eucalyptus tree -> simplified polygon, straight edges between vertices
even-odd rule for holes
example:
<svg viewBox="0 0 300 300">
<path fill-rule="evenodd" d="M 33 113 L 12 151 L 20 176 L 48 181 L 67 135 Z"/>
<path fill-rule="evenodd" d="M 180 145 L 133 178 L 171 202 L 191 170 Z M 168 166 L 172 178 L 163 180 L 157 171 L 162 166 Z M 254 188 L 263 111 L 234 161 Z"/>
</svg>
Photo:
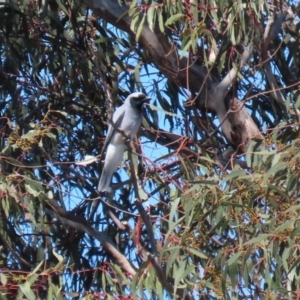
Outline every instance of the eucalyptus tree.
<svg viewBox="0 0 300 300">
<path fill-rule="evenodd" d="M 299 4 L 294 2 L 263 1 L 191 0 L 182 1 L 52 0 L 45 1 L 9 0 L 0 2 L 0 84 L 1 138 L 0 211 L 1 299 L 279 299 L 294 299 L 299 297 L 299 167 L 299 80 L 300 76 L 299 47 Z M 112 113 L 129 94 L 138 91 L 148 95 L 153 99 L 145 110 L 139 138 L 128 144 L 128 153 L 113 178 L 111 193 L 98 193 L 97 186 L 103 166 L 101 153 Z"/>
</svg>

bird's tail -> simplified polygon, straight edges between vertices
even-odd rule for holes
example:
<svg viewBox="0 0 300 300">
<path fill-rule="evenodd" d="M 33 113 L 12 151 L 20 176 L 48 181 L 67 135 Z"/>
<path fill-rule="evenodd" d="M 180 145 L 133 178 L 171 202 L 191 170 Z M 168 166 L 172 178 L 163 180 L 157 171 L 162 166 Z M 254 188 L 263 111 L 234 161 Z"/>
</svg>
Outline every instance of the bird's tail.
<svg viewBox="0 0 300 300">
<path fill-rule="evenodd" d="M 99 179 L 98 190 L 100 192 L 109 192 L 111 191 L 110 184 L 111 179 L 111 175 L 106 172 L 105 167 L 102 172 L 100 180 Z"/>
</svg>

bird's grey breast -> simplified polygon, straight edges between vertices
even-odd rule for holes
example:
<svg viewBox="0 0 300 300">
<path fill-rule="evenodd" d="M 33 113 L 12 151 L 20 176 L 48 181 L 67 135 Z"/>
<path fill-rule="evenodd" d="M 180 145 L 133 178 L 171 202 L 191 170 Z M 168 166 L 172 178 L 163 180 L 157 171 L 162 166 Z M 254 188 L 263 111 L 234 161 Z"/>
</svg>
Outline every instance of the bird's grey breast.
<svg viewBox="0 0 300 300">
<path fill-rule="evenodd" d="M 124 105 L 124 115 L 122 116 L 122 120 L 120 125 L 119 128 L 120 131 L 115 130 L 113 137 L 111 142 L 114 144 L 124 144 L 124 140 L 130 136 L 130 139 L 133 139 L 141 125 L 142 119 L 142 113 L 128 105 Z"/>
<path fill-rule="evenodd" d="M 133 139 L 141 125 L 142 121 L 142 114 L 141 110 L 138 110 L 134 108 L 128 106 L 126 109 L 124 117 L 124 130 L 127 136 L 131 135 L 130 136 L 132 140 Z"/>
</svg>

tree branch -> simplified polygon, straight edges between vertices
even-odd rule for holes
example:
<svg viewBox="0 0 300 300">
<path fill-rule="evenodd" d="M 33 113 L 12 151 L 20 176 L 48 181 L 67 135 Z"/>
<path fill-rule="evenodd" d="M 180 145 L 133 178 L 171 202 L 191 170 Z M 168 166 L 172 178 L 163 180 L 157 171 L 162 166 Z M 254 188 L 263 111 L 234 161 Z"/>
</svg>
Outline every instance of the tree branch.
<svg viewBox="0 0 300 300">
<path fill-rule="evenodd" d="M 127 260 L 125 256 L 118 251 L 110 237 L 106 234 L 102 232 L 97 231 L 91 227 L 89 223 L 83 218 L 74 215 L 69 212 L 58 206 L 54 200 L 48 199 L 49 203 L 54 210 L 46 209 L 46 212 L 53 216 L 53 215 L 57 215 L 58 218 L 67 225 L 75 229 L 89 234 L 95 238 L 100 241 L 104 248 L 115 258 L 117 262 L 126 272 L 132 276 L 136 275 L 136 271 L 129 261 Z"/>
<path fill-rule="evenodd" d="M 217 80 L 205 69 L 195 64 L 189 64 L 189 61 L 185 58 L 180 59 L 175 45 L 171 43 L 166 35 L 157 30 L 152 32 L 146 24 L 144 24 L 140 35 L 139 41 L 143 47 L 147 50 L 158 69 L 168 78 L 176 84 L 189 89 L 197 94 L 195 103 L 199 109 L 203 109 L 208 110 L 217 114 L 221 123 L 224 112 L 224 98 L 221 107 L 215 98 L 221 99 L 221 96 L 216 97 L 215 93 L 218 86 Z M 118 28 L 134 36 L 135 32 L 131 31 L 130 26 L 130 19 L 126 13 L 130 7 L 124 5 L 120 6 L 117 0 L 106 1 L 104 0 L 83 0 L 93 11 L 97 15 Z M 261 133 L 246 110 L 244 108 L 240 111 L 234 113 L 239 116 L 239 119 L 245 119 L 246 114 L 247 126 L 239 126 L 234 128 L 228 120 L 223 125 L 225 135 L 235 149 L 239 149 L 246 150 L 239 145 L 244 144 L 255 136 Z M 237 133 L 243 140 L 235 140 L 230 133 L 233 131 L 240 131 Z M 246 127 L 251 128 L 250 132 L 245 131 Z"/>
<path fill-rule="evenodd" d="M 274 75 L 272 71 L 270 62 L 271 58 L 268 54 L 269 53 L 268 48 L 270 41 L 273 41 L 278 35 L 281 30 L 283 21 L 285 20 L 285 14 L 281 11 L 276 14 L 271 14 L 268 19 L 268 22 L 265 29 L 263 40 L 261 48 L 261 54 L 263 66 L 268 82 L 272 91 L 272 95 L 277 102 L 280 106 L 285 108 L 285 99 L 279 88 Z"/>
</svg>

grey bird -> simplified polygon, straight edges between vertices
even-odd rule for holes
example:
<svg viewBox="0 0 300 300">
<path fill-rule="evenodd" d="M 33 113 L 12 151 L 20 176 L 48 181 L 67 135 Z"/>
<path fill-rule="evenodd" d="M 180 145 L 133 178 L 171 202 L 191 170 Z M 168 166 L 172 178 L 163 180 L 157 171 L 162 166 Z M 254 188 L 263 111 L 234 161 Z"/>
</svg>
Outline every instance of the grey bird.
<svg viewBox="0 0 300 300">
<path fill-rule="evenodd" d="M 103 148 L 103 152 L 107 148 L 104 165 L 98 187 L 98 191 L 103 192 L 111 192 L 110 184 L 113 174 L 122 160 L 125 151 L 127 147 L 126 144 L 126 138 L 130 138 L 132 140 L 135 136 L 142 123 L 143 104 L 151 99 L 144 94 L 139 92 L 136 92 L 129 95 L 121 106 L 114 112 L 112 120 L 113 124 L 109 125 L 107 136 Z"/>
</svg>

